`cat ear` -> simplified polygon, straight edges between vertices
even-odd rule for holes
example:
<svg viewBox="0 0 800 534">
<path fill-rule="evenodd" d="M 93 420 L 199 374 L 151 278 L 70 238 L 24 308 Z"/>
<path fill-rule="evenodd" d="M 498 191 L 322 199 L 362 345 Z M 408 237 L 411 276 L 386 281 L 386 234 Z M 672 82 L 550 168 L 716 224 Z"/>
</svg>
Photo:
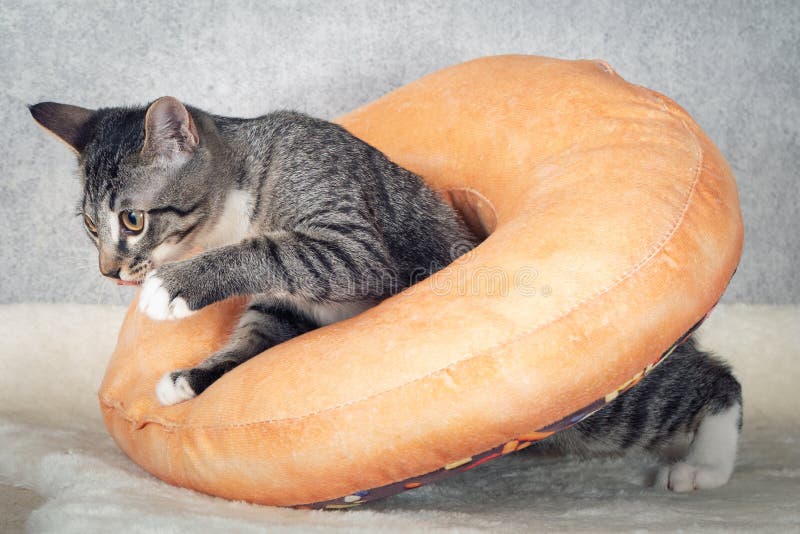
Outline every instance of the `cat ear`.
<svg viewBox="0 0 800 534">
<path fill-rule="evenodd" d="M 158 99 L 151 104 L 146 112 L 145 123 L 145 139 L 141 154 L 148 157 L 161 157 L 169 160 L 184 159 L 190 156 L 199 142 L 199 138 L 195 124 L 191 115 L 182 103 L 173 97 L 167 96 Z"/>
<path fill-rule="evenodd" d="M 85 127 L 95 113 L 95 111 L 76 106 L 51 102 L 43 102 L 28 107 L 30 112 L 36 122 L 46 130 L 65 143 L 74 153 L 79 154 L 83 151 L 88 141 L 88 137 Z"/>
</svg>

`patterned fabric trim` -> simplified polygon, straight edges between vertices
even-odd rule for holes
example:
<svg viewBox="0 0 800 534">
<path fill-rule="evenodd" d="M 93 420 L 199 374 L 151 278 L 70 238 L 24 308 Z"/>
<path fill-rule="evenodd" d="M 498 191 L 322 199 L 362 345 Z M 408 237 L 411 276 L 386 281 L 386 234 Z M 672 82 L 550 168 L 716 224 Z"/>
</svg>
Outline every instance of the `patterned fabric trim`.
<svg viewBox="0 0 800 534">
<path fill-rule="evenodd" d="M 379 487 L 360 491 L 339 498 L 300 505 L 291 507 L 297 509 L 322 509 L 331 510 L 351 508 L 367 502 L 386 498 L 411 489 L 436 482 L 455 473 L 468 471 L 484 463 L 496 458 L 524 448 L 555 433 L 566 429 L 595 412 L 635 385 L 648 373 L 690 337 L 710 314 L 711 310 L 693 326 L 666 351 L 634 376 L 615 390 L 585 407 L 555 422 L 535 431 L 527 433 L 492 449 L 479 454 L 450 463 L 441 468 L 431 472 Z"/>
</svg>

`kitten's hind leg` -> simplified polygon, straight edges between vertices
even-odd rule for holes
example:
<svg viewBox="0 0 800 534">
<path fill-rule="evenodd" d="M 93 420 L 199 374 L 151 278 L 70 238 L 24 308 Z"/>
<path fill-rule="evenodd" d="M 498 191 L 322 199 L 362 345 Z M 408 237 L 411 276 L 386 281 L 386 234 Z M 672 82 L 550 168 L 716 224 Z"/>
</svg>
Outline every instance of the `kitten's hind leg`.
<svg viewBox="0 0 800 534">
<path fill-rule="evenodd" d="M 193 368 L 178 370 L 165 374 L 156 386 L 156 395 L 162 405 L 170 405 L 190 399 L 198 395 L 224 374 L 245 361 L 273 346 L 317 327 L 314 322 L 288 305 L 272 299 L 262 299 L 254 298 L 248 306 L 226 346 Z"/>
<path fill-rule="evenodd" d="M 663 489 L 679 492 L 716 488 L 725 484 L 733 473 L 742 421 L 742 398 L 741 387 L 728 366 L 698 348 L 691 338 L 668 360 L 661 371 L 684 383 L 683 394 L 688 414 L 695 413 L 692 424 L 682 430 L 689 439 L 688 448 L 675 462 L 661 467 L 657 473 L 654 485 Z"/>
<path fill-rule="evenodd" d="M 597 412 L 568 429 L 549 437 L 531 448 L 547 451 L 576 453 L 583 456 L 614 455 L 636 450 L 650 452 L 672 462 L 658 470 L 655 486 L 674 491 L 687 491 L 717 487 L 726 483 L 733 471 L 741 422 L 741 387 L 728 366 L 700 348 L 690 338 L 631 389 L 623 393 Z"/>
<path fill-rule="evenodd" d="M 700 422 L 695 432 L 686 457 L 682 460 L 660 468 L 656 477 L 655 486 L 675 492 L 685 492 L 697 489 L 710 489 L 724 485 L 729 479 L 734 469 L 741 416 L 741 403 L 737 400 L 734 404 L 714 413 L 707 413 Z"/>
</svg>

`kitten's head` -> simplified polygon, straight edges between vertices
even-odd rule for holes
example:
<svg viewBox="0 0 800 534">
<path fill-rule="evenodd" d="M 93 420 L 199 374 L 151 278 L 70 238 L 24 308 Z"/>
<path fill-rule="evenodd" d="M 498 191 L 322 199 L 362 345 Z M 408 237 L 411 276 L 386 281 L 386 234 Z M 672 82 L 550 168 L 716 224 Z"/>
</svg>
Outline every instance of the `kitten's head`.
<svg viewBox="0 0 800 534">
<path fill-rule="evenodd" d="M 99 250 L 99 269 L 103 275 L 128 283 L 139 283 L 148 272 L 165 262 L 181 258 L 191 251 L 210 211 L 206 183 L 211 175 L 210 154 L 201 141 L 193 115 L 179 101 L 171 97 L 162 97 L 145 108 L 111 108 L 90 110 L 75 106 L 46 102 L 31 106 L 30 111 L 37 123 L 64 142 L 78 157 L 83 193 L 79 208 L 87 233 Z"/>
</svg>

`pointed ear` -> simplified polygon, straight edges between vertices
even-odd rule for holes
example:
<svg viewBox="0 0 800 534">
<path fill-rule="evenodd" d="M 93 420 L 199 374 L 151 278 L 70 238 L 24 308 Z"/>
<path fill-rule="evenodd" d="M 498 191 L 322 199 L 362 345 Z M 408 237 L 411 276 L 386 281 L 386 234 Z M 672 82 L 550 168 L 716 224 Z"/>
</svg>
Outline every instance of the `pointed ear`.
<svg viewBox="0 0 800 534">
<path fill-rule="evenodd" d="M 160 157 L 170 160 L 178 158 L 184 159 L 191 155 L 199 142 L 199 138 L 196 127 L 191 115 L 182 103 L 173 97 L 166 96 L 158 99 L 149 106 L 145 119 L 145 139 L 141 154 L 147 157 Z"/>
<path fill-rule="evenodd" d="M 85 126 L 90 121 L 95 111 L 76 106 L 51 102 L 43 102 L 28 107 L 30 112 L 37 123 L 62 141 L 76 154 L 80 154 L 88 141 L 88 134 L 85 130 Z"/>
</svg>

